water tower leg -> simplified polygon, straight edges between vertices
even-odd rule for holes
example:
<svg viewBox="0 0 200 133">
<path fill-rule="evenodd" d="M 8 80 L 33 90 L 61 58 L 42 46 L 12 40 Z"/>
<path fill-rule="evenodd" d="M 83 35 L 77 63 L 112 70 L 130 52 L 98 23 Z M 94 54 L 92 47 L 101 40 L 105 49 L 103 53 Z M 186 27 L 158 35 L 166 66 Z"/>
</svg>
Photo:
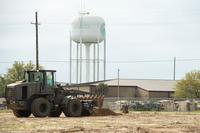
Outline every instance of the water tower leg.
<svg viewBox="0 0 200 133">
<path fill-rule="evenodd" d="M 71 74 L 72 68 L 71 70 L 72 66 L 72 46 L 71 33 L 70 34 L 70 56 L 69 69 L 69 82 L 70 86 L 72 81 L 71 80 Z"/>
<path fill-rule="evenodd" d="M 97 43 L 98 41 L 97 48 L 97 81 L 99 81 L 99 38 L 98 40 Z"/>
<path fill-rule="evenodd" d="M 80 84 L 82 81 L 82 42 L 80 42 Z"/>
<path fill-rule="evenodd" d="M 93 46 L 94 44 L 94 48 L 93 53 L 94 51 L 93 56 L 94 56 L 93 59 L 93 81 L 95 81 L 95 77 L 96 69 L 96 63 L 95 65 L 96 61 L 95 62 L 96 54 L 96 44 L 94 42 Z"/>
<path fill-rule="evenodd" d="M 106 80 L 106 37 L 104 40 L 104 80 Z"/>
<path fill-rule="evenodd" d="M 78 71 L 79 65 L 79 44 L 77 42 L 77 47 L 76 52 L 77 54 L 76 57 L 77 55 L 76 59 L 77 57 L 76 62 L 76 83 L 78 83 L 79 69 Z"/>
<path fill-rule="evenodd" d="M 90 44 L 85 44 L 86 58 L 86 82 L 89 82 L 90 80 Z"/>
</svg>

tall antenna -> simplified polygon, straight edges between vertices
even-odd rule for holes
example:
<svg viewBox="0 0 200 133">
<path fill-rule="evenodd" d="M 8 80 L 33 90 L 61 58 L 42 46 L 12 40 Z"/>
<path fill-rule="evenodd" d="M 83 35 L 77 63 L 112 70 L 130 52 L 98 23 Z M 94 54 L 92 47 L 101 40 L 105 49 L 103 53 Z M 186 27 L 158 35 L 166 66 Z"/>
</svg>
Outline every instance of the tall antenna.
<svg viewBox="0 0 200 133">
<path fill-rule="evenodd" d="M 173 73 L 173 80 L 176 80 L 176 57 L 174 57 L 174 61 L 173 62 L 174 66 Z"/>
<path fill-rule="evenodd" d="M 38 45 L 38 25 L 40 25 L 38 22 L 38 15 L 36 10 L 35 15 L 35 23 L 31 22 L 31 24 L 34 24 L 36 29 L 36 70 L 39 70 L 39 55 L 38 48 L 39 50 Z"/>
<path fill-rule="evenodd" d="M 80 11 L 81 13 L 83 10 L 83 0 L 81 0 Z"/>
<path fill-rule="evenodd" d="M 79 8 L 81 8 L 80 12 L 86 11 L 85 10 L 85 1 L 83 0 L 81 0 L 81 7 Z"/>
</svg>

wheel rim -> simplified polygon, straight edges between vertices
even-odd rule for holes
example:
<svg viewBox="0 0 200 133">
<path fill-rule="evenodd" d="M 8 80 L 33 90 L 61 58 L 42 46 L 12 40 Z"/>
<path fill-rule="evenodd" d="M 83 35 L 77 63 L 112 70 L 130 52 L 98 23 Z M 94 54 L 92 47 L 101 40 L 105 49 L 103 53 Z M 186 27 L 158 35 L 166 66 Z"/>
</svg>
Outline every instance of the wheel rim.
<svg viewBox="0 0 200 133">
<path fill-rule="evenodd" d="M 43 103 L 41 105 L 40 103 L 39 109 L 41 113 L 45 113 L 47 110 L 47 105 Z"/>
</svg>

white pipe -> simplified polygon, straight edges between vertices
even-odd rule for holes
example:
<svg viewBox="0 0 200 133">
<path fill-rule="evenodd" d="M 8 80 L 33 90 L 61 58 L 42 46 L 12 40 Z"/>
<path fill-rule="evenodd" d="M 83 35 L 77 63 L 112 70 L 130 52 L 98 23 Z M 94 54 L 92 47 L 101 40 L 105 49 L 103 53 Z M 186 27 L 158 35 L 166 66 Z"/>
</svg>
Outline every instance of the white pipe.
<svg viewBox="0 0 200 133">
<path fill-rule="evenodd" d="M 69 69 L 69 83 L 71 86 L 71 81 L 72 83 L 71 78 L 72 64 L 72 44 L 71 35 L 71 31 L 70 34 L 70 56 Z"/>
<path fill-rule="evenodd" d="M 80 84 L 82 82 L 82 41 L 80 42 Z M 82 39 L 81 39 L 82 40 Z"/>
<path fill-rule="evenodd" d="M 82 81 L 82 16 L 81 14 L 79 18 L 80 20 L 80 39 L 79 37 L 80 41 L 79 39 L 80 45 L 80 84 Z"/>
<path fill-rule="evenodd" d="M 77 42 L 77 51 L 76 49 L 77 54 L 76 57 L 77 55 L 76 64 L 76 83 L 78 83 L 78 79 L 79 73 L 78 74 L 79 69 L 78 71 L 79 63 L 79 44 Z"/>
<path fill-rule="evenodd" d="M 95 77 L 96 69 L 95 69 L 96 67 L 95 63 L 97 62 L 95 61 L 96 55 L 96 44 L 92 44 L 94 45 L 94 48 L 93 53 L 94 51 L 93 56 L 94 56 L 93 59 L 93 81 L 95 81 Z"/>
<path fill-rule="evenodd" d="M 89 82 L 90 80 L 90 44 L 85 44 L 86 58 L 86 82 Z"/>
<path fill-rule="evenodd" d="M 106 36 L 104 39 L 104 80 L 106 80 Z"/>
<path fill-rule="evenodd" d="M 99 81 L 99 38 L 97 41 L 97 81 Z"/>
</svg>

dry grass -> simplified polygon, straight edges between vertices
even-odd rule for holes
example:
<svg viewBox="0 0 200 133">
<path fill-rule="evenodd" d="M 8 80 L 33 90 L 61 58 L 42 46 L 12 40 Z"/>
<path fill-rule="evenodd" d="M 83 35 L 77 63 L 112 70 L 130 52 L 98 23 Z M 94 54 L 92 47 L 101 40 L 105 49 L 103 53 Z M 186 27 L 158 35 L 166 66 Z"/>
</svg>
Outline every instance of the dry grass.
<svg viewBox="0 0 200 133">
<path fill-rule="evenodd" d="M 191 113 L 176 113 L 154 112 L 133 112 L 126 114 L 115 116 L 102 116 L 104 117 L 99 116 L 83 117 L 75 118 L 67 117 L 67 118 L 63 115 L 59 118 L 35 118 L 32 116 L 29 118 L 18 118 L 14 117 L 12 113 L 9 112 L 5 113 L 0 113 L 0 132 L 20 132 L 18 133 L 25 132 L 39 132 L 43 133 L 44 132 L 57 133 L 78 132 L 82 133 L 97 132 L 107 133 L 108 132 L 121 132 L 125 133 L 125 132 L 148 133 L 166 133 L 179 132 L 184 133 L 189 132 L 193 132 L 200 133 L 200 115 Z"/>
</svg>

